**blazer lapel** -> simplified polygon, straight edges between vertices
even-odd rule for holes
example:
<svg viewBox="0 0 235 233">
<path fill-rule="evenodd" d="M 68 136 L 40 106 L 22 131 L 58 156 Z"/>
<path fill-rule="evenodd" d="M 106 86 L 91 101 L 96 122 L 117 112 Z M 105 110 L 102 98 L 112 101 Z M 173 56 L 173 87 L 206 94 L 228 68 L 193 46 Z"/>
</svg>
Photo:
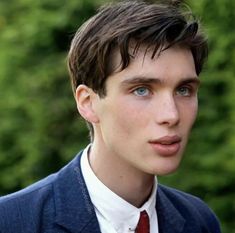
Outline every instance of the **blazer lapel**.
<svg viewBox="0 0 235 233">
<path fill-rule="evenodd" d="M 81 153 L 58 173 L 58 178 L 54 186 L 55 203 L 56 211 L 56 223 L 61 226 L 67 229 L 72 233 L 100 233 L 98 221 L 85 184 L 81 171 L 80 165 L 80 161 Z"/>
<path fill-rule="evenodd" d="M 159 229 L 159 233 L 179 233 L 183 232 L 185 221 L 185 220 L 179 212 L 172 203 L 167 197 L 162 190 L 161 185 L 158 185 L 157 195 L 156 208 L 157 212 Z"/>
</svg>

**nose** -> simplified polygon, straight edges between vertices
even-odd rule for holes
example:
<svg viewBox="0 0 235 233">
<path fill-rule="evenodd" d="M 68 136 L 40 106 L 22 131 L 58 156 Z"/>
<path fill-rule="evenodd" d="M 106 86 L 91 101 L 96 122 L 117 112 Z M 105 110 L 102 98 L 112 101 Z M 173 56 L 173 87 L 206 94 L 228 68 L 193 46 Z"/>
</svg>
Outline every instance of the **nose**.
<svg viewBox="0 0 235 233">
<path fill-rule="evenodd" d="M 157 123 L 161 125 L 165 125 L 169 127 L 172 127 L 178 124 L 180 120 L 179 111 L 176 100 L 175 100 L 174 96 L 171 95 L 173 94 L 164 94 L 166 95 L 162 96 L 161 100 L 158 99 L 158 106 L 159 107 L 155 108 L 157 113 L 156 112 L 157 116 L 156 119 Z"/>
</svg>

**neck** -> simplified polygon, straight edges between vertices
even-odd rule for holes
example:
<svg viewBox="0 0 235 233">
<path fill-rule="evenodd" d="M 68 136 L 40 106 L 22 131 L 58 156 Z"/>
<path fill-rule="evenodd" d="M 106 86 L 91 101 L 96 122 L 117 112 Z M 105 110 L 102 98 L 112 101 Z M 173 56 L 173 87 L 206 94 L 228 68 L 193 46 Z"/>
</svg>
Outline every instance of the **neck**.
<svg viewBox="0 0 235 233">
<path fill-rule="evenodd" d="M 154 175 L 145 173 L 130 165 L 126 162 L 119 158 L 118 156 L 112 155 L 103 150 L 100 150 L 98 146 L 94 143 L 89 153 L 89 159 L 90 165 L 93 171 L 102 183 L 119 196 L 134 206 L 138 208 L 142 206 L 148 199 L 151 194 L 154 182 Z"/>
</svg>

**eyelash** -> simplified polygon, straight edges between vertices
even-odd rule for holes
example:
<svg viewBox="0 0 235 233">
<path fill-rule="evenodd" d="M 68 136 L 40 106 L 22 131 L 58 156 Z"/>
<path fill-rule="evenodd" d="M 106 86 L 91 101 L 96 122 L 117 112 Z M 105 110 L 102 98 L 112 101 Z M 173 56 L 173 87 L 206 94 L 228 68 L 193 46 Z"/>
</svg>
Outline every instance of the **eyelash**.
<svg viewBox="0 0 235 233">
<path fill-rule="evenodd" d="M 151 93 L 151 91 L 149 87 L 144 86 L 141 86 L 137 87 L 132 91 L 136 96 L 141 97 L 148 97 Z M 147 90 L 147 94 L 142 95 L 137 93 L 138 89 L 139 91 L 141 89 L 145 89 L 146 92 Z"/>
<path fill-rule="evenodd" d="M 197 92 L 197 88 L 195 91 L 195 88 L 189 85 L 185 85 L 183 86 L 179 86 L 176 90 L 176 95 L 178 95 L 184 97 L 189 97 L 193 95 Z M 136 95 L 138 97 L 149 97 L 152 93 L 151 89 L 149 88 L 151 87 L 143 86 L 137 86 L 139 87 L 135 87 L 132 91 L 132 93 Z M 142 95 L 136 92 L 141 89 L 145 89 L 146 92 L 147 90 L 147 94 Z M 180 93 L 181 90 L 182 92 L 182 89 L 187 90 L 187 93 L 185 94 Z"/>
<path fill-rule="evenodd" d="M 184 97 L 189 97 L 193 95 L 195 91 L 193 87 L 191 86 L 181 86 L 177 88 L 176 93 L 177 94 L 178 94 Z M 187 88 L 187 94 L 183 95 L 185 94 L 178 93 L 183 89 L 186 90 Z"/>
</svg>

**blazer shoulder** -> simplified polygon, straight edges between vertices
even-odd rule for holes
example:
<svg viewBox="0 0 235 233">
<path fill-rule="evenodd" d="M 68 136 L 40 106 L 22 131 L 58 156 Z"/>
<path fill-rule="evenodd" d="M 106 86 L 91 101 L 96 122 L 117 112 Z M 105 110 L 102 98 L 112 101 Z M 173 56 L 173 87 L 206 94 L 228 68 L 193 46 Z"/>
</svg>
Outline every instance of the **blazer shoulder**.
<svg viewBox="0 0 235 233">
<path fill-rule="evenodd" d="M 81 192 L 80 184 L 77 179 L 78 174 L 80 170 L 80 152 L 75 158 L 57 172 L 15 193 L 0 197 L 0 233 L 14 233 L 51 232 L 64 232 L 60 225 L 64 226 L 66 221 L 70 222 L 66 226 L 71 227 L 71 222 L 76 214 L 78 209 L 73 207 L 80 205 L 80 209 L 85 206 L 78 196 Z M 73 222 L 78 222 L 76 218 Z"/>
<path fill-rule="evenodd" d="M 33 229 L 40 229 L 40 224 L 42 213 L 48 213 L 47 216 L 50 219 L 53 214 L 54 209 L 53 192 L 53 184 L 56 179 L 57 174 L 53 174 L 31 185 L 26 188 L 14 193 L 4 196 L 0 197 L 0 232 L 9 233 L 17 232 L 21 232 L 20 229 L 24 228 L 24 232 L 37 232 Z M 36 219 L 40 219 L 40 221 L 36 221 Z"/>
<path fill-rule="evenodd" d="M 162 185 L 159 185 L 159 192 L 165 195 L 175 207 L 181 214 L 183 216 L 187 219 L 188 218 L 192 218 L 196 220 L 194 221 L 197 221 L 209 231 L 207 232 L 220 233 L 220 225 L 217 217 L 210 207 L 201 199 L 193 195 L 173 188 Z"/>
<path fill-rule="evenodd" d="M 32 184 L 25 188 L 16 192 L 3 196 L 0 197 L 0 207 L 4 206 L 5 205 L 11 205 L 11 203 L 18 200 L 19 199 L 21 200 L 30 198 L 31 197 L 39 196 L 43 196 L 47 190 L 50 190 L 50 186 L 54 183 L 53 182 L 56 178 L 56 174 L 53 174 L 37 182 Z"/>
</svg>

